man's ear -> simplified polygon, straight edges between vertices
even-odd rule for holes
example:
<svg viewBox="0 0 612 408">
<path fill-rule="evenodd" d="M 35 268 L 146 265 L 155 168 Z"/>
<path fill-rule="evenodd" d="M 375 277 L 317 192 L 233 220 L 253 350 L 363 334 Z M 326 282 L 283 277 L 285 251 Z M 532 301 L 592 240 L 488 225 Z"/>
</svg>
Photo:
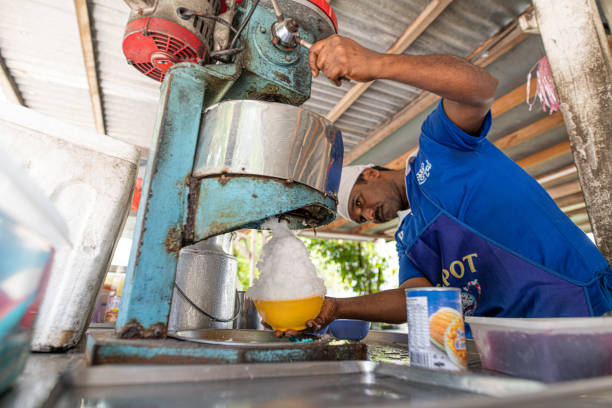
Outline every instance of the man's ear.
<svg viewBox="0 0 612 408">
<path fill-rule="evenodd" d="M 380 171 L 373 168 L 368 168 L 364 170 L 363 170 L 362 174 L 361 174 L 364 180 L 368 182 L 371 181 L 378 179 L 380 176 Z"/>
</svg>

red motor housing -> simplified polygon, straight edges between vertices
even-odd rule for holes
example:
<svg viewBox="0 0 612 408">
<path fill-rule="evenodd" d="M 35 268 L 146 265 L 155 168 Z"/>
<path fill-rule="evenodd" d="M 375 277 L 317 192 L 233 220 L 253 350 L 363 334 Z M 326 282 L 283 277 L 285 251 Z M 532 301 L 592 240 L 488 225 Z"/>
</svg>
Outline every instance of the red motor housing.
<svg viewBox="0 0 612 408">
<path fill-rule="evenodd" d="M 207 53 L 207 48 L 199 38 L 190 31 L 179 25 L 164 19 L 152 17 L 144 17 L 131 21 L 127 26 L 123 44 L 123 50 L 128 62 L 141 72 L 153 79 L 161 82 L 170 66 L 178 62 L 195 62 L 206 57 Z"/>
<path fill-rule="evenodd" d="M 195 16 L 188 20 L 183 20 L 177 15 L 176 11 L 179 6 L 175 0 L 156 0 L 149 9 L 145 9 L 132 6 L 131 2 L 126 1 L 132 9 L 125 32 L 123 42 L 123 51 L 128 63 L 147 76 L 157 81 L 162 81 L 168 69 L 173 65 L 180 62 L 208 62 L 208 54 L 212 46 L 214 26 L 214 20 L 202 18 Z M 181 0 L 180 6 L 188 9 L 213 15 L 218 15 L 221 8 L 220 0 Z"/>
</svg>

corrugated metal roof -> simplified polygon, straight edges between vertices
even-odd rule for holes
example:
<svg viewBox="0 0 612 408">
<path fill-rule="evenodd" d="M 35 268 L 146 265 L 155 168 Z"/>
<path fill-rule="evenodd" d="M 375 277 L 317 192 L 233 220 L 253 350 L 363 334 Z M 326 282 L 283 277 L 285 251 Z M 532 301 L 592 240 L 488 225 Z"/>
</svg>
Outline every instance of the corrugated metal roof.
<svg viewBox="0 0 612 408">
<path fill-rule="evenodd" d="M 69 1 L 38 0 L 23 2 L 4 1 L 0 5 L 0 51 L 16 81 L 28 106 L 56 117 L 87 127 L 94 126 L 73 3 Z M 146 147 L 150 144 L 159 96 L 159 84 L 142 75 L 126 64 L 121 48 L 123 34 L 129 11 L 125 3 L 118 1 L 89 0 L 93 38 L 107 134 Z M 495 0 L 484 2 L 476 0 L 455 0 L 414 43 L 406 52 L 407 54 L 448 53 L 465 56 L 492 34 L 496 32 L 530 4 L 528 0 Z M 428 4 L 429 0 L 334 0 L 332 4 L 338 18 L 340 34 L 351 37 L 366 47 L 382 52 L 389 48 L 393 43 Z M 409 86 L 379 79 L 336 123 L 343 131 L 347 152 L 367 135 L 421 92 Z M 314 79 L 311 98 L 303 106 L 321 114 L 327 113 L 353 85 L 348 83 L 339 88 L 323 77 Z"/>
<path fill-rule="evenodd" d="M 89 95 L 73 2 L 69 1 L 40 0 L 36 1 L 0 1 L 0 52 L 22 95 L 27 106 L 44 113 L 89 128 L 94 127 L 93 117 L 89 99 Z"/>
<path fill-rule="evenodd" d="M 102 100 L 105 116 L 107 134 L 127 140 L 140 146 L 148 147 L 151 142 L 159 98 L 159 83 L 143 75 L 127 64 L 122 51 L 123 36 L 129 13 L 129 9 L 123 1 L 89 0 L 89 7 L 92 18 L 92 29 L 95 41 L 99 81 L 103 96 Z"/>
<path fill-rule="evenodd" d="M 531 5 L 530 0 L 492 0 L 488 1 L 468 0 L 454 0 L 414 43 L 406 50 L 405 54 L 414 55 L 433 53 L 445 53 L 464 57 L 468 55 L 483 42 L 502 28 Z M 348 36 L 364 46 L 380 52 L 387 50 L 426 6 L 430 1 L 398 0 L 394 1 L 382 0 L 335 0 L 331 3 L 338 18 L 340 34 Z M 365 138 L 368 133 L 379 126 L 418 95 L 421 91 L 404 84 L 390 81 L 380 80 L 374 83 L 336 122 L 345 137 L 346 151 Z M 303 105 L 319 113 L 326 113 L 341 99 L 342 95 L 332 91 L 336 86 L 324 78 L 317 78 L 313 87 L 312 98 Z M 346 84 L 342 89 L 348 91 L 352 85 Z"/>
<path fill-rule="evenodd" d="M 33 1 L 0 1 L 0 53 L 17 84 L 27 106 L 54 117 L 88 128 L 95 128 L 74 5 L 72 1 L 37 0 Z M 89 3 L 96 58 L 107 134 L 140 146 L 148 146 L 152 135 L 159 93 L 159 84 L 141 75 L 126 64 L 120 47 L 129 9 L 123 2 L 94 1 Z"/>
</svg>

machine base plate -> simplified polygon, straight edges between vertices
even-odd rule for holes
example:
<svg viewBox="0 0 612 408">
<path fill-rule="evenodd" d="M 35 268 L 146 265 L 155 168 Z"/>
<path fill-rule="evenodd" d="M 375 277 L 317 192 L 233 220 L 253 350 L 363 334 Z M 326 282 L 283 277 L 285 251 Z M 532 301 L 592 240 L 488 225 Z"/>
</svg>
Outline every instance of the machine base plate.
<svg viewBox="0 0 612 408">
<path fill-rule="evenodd" d="M 219 364 L 319 361 L 362 360 L 367 359 L 367 347 L 364 343 L 343 341 L 332 341 L 328 342 L 319 340 L 306 343 L 291 342 L 287 340 L 274 344 L 264 343 L 246 346 L 238 344 L 234 345 L 204 344 L 196 342 L 171 339 L 159 340 L 125 340 L 116 338 L 114 330 L 89 330 L 87 334 L 87 361 L 89 365 L 116 364 Z"/>
</svg>

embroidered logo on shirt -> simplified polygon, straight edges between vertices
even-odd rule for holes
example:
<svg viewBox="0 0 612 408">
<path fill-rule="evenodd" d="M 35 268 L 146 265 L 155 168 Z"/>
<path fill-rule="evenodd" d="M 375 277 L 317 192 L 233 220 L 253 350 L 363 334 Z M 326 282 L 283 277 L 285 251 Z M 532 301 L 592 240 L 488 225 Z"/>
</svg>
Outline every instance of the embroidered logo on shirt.
<svg viewBox="0 0 612 408">
<path fill-rule="evenodd" d="M 416 178 L 419 185 L 421 185 L 426 182 L 428 178 L 430 175 L 430 171 L 432 167 L 431 163 L 427 160 L 426 159 L 425 163 L 421 163 L 420 169 L 418 171 L 416 175 Z"/>
<path fill-rule="evenodd" d="M 465 316 L 472 316 L 479 304 L 480 299 L 482 290 L 477 278 L 467 283 L 463 290 L 461 294 L 462 302 L 462 306 Z"/>
<path fill-rule="evenodd" d="M 401 241 L 403 240 L 404 235 L 404 231 L 399 231 L 401 232 L 398 232 L 397 238 Z"/>
</svg>

